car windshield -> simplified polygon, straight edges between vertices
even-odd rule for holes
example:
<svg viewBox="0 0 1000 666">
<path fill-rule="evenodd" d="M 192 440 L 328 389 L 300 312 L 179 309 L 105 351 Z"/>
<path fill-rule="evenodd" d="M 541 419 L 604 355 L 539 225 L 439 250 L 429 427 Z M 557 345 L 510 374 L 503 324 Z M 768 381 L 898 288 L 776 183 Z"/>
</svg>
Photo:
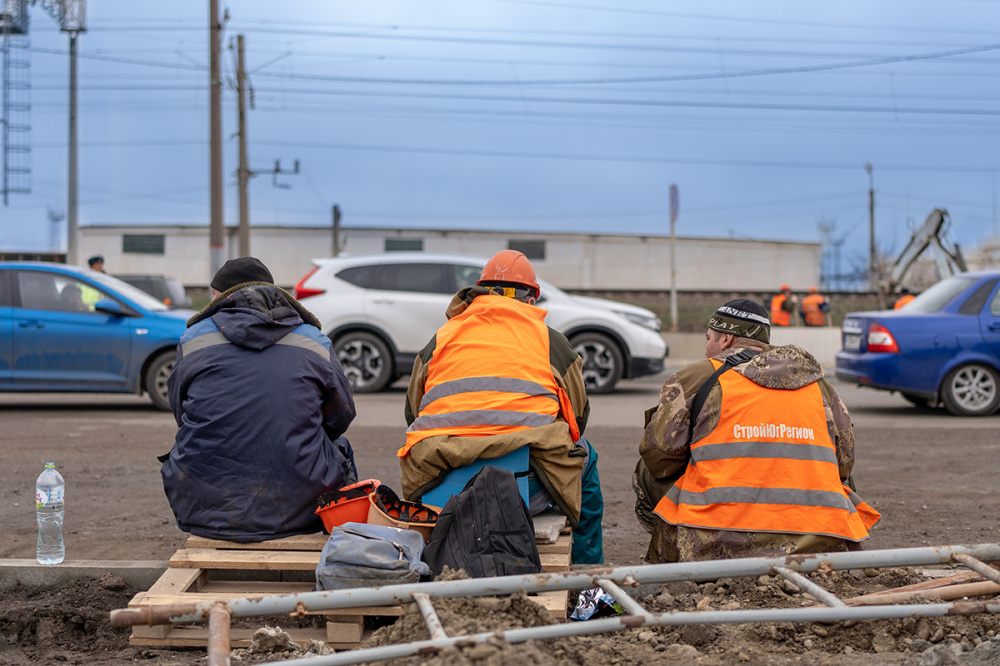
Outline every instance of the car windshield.
<svg viewBox="0 0 1000 666">
<path fill-rule="evenodd" d="M 936 312 L 949 303 L 959 294 L 963 292 L 977 280 L 970 277 L 955 276 L 941 281 L 926 290 L 905 306 L 905 310 L 925 312 Z"/>
<path fill-rule="evenodd" d="M 164 311 L 169 308 L 161 301 L 141 290 L 117 278 L 103 273 L 95 272 L 90 272 L 87 276 L 109 287 L 120 295 L 146 310 L 155 311 Z"/>
</svg>

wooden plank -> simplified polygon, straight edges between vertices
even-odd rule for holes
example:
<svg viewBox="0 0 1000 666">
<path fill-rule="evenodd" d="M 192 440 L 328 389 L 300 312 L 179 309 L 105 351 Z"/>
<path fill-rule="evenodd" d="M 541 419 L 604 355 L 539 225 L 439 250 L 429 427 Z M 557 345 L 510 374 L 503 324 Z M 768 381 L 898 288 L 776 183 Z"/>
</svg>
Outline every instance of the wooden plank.
<svg viewBox="0 0 1000 666">
<path fill-rule="evenodd" d="M 328 535 L 321 533 L 312 534 L 296 535 L 284 538 L 252 543 L 242 543 L 211 539 L 195 536 L 189 536 L 186 542 L 186 548 L 213 548 L 221 550 L 274 550 L 278 551 L 287 550 L 309 551 L 313 550 L 318 551 L 322 549 L 328 539 Z"/>
<path fill-rule="evenodd" d="M 130 641 L 134 638 L 143 639 L 156 639 L 161 640 L 166 639 L 173 627 L 170 625 L 158 625 L 154 626 L 140 625 L 133 625 Z"/>
<path fill-rule="evenodd" d="M 157 647 L 207 647 L 208 631 L 207 626 L 197 625 L 174 626 L 165 639 L 133 635 L 130 639 L 130 645 Z M 285 632 L 289 634 L 294 642 L 303 644 L 311 640 L 326 642 L 326 627 L 322 628 L 282 628 Z M 232 628 L 230 632 L 231 648 L 243 648 L 250 647 L 253 633 L 257 629 L 249 628 L 242 629 Z M 342 645 L 328 644 L 331 648 L 344 648 L 356 647 L 356 642 Z"/>
<path fill-rule="evenodd" d="M 224 581 L 213 580 L 208 582 L 196 591 L 203 593 L 219 593 L 240 594 L 244 596 L 259 595 L 273 595 L 296 594 L 313 591 L 315 587 L 314 583 L 308 582 L 251 581 Z"/>
<path fill-rule="evenodd" d="M 180 549 L 169 560 L 169 567 L 238 570 L 315 570 L 319 561 L 319 553 L 306 551 L 271 551 L 196 549 Z"/>
<path fill-rule="evenodd" d="M 364 619 L 362 615 L 345 615 L 340 617 L 335 621 L 328 621 L 326 625 L 326 641 L 334 643 L 357 643 L 361 641 L 364 630 Z"/>
<path fill-rule="evenodd" d="M 572 547 L 572 534 L 560 534 L 556 542 L 552 543 L 536 543 L 539 553 L 571 553 Z"/>
<path fill-rule="evenodd" d="M 555 590 L 529 595 L 529 598 L 543 607 L 552 615 L 553 619 L 560 621 L 565 621 L 567 616 L 567 610 L 569 598 L 569 592 L 566 590 Z"/>
<path fill-rule="evenodd" d="M 204 573 L 201 569 L 176 569 L 168 568 L 155 583 L 151 587 L 149 592 L 160 593 L 178 593 L 196 589 L 205 582 Z"/>
<path fill-rule="evenodd" d="M 557 554 L 548 553 L 544 554 L 540 554 L 540 559 L 543 571 L 551 573 L 558 572 L 566 572 L 570 570 L 570 561 L 571 559 L 569 554 Z"/>
</svg>

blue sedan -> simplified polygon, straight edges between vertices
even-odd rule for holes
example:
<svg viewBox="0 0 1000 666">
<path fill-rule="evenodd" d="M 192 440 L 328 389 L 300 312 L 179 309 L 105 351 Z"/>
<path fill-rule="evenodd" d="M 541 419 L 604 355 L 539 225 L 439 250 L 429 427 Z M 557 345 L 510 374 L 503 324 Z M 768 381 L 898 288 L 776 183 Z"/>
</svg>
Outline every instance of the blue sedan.
<svg viewBox="0 0 1000 666">
<path fill-rule="evenodd" d="M 982 416 L 994 413 L 1000 406 L 1000 293 L 998 289 L 1000 270 L 961 274 L 942 280 L 898 310 L 851 313 L 846 317 L 842 329 L 842 348 L 836 355 L 836 376 L 841 380 L 882 390 L 897 391 L 913 404 L 935 406 L 942 404 L 955 415 Z"/>
<path fill-rule="evenodd" d="M 166 384 L 176 356 L 176 347 L 192 311 L 168 310 L 161 301 L 113 277 L 84 268 L 42 262 L 2 262 L 0 266 L 0 392 L 82 392 L 147 393 L 155 406 L 163 410 L 169 410 Z"/>
</svg>

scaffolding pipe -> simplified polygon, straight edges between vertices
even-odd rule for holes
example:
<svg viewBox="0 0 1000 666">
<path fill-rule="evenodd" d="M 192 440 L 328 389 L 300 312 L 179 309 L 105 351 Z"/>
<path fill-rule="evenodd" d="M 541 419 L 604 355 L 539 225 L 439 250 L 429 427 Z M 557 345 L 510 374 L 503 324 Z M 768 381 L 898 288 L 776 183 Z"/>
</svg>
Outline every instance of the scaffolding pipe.
<svg viewBox="0 0 1000 666">
<path fill-rule="evenodd" d="M 799 589 L 809 593 L 809 594 L 829 607 L 842 607 L 847 605 L 844 602 L 834 595 L 800 574 L 785 567 L 775 566 L 774 569 L 778 574 L 795 584 Z"/>
<path fill-rule="evenodd" d="M 953 559 L 969 568 L 990 581 L 1000 584 L 1000 571 L 993 567 L 965 553 L 958 553 L 954 555 Z"/>
<path fill-rule="evenodd" d="M 415 593 L 413 597 L 424 619 L 433 640 L 446 640 L 448 637 L 428 595 L 421 593 Z"/>
<path fill-rule="evenodd" d="M 976 546 L 946 546 L 853 552 L 806 554 L 774 558 L 755 558 L 594 569 L 582 571 L 470 579 L 303 593 L 295 595 L 269 596 L 229 600 L 226 604 L 233 618 L 307 611 L 323 611 L 368 606 L 382 606 L 413 602 L 413 594 L 426 593 L 431 599 L 470 596 L 507 595 L 524 591 L 579 590 L 597 586 L 597 581 L 603 579 L 630 586 L 681 581 L 702 581 L 728 577 L 769 575 L 776 565 L 803 573 L 846 569 L 947 564 L 958 554 L 968 554 L 980 560 L 1000 561 L 1000 544 L 983 544 Z M 113 610 L 110 621 L 116 626 L 204 622 L 216 601 Z"/>
<path fill-rule="evenodd" d="M 405 644 L 377 647 L 335 654 L 282 661 L 281 666 L 340 666 L 417 655 L 430 655 L 448 648 L 482 643 L 491 638 L 499 638 L 513 644 L 534 640 L 606 633 L 628 628 L 706 624 L 735 624 L 751 622 L 818 622 L 873 619 L 896 619 L 910 617 L 937 617 L 974 614 L 986 612 L 1000 613 L 1000 599 L 986 602 L 959 601 L 948 604 L 827 608 L 823 607 L 724 611 L 706 611 L 650 614 L 648 619 L 627 616 L 495 632 L 488 632 L 439 640 L 433 639 Z"/>
<path fill-rule="evenodd" d="M 613 596 L 626 613 L 636 616 L 647 617 L 652 616 L 649 612 L 639 604 L 621 588 L 612 581 L 605 579 L 599 579 L 597 582 L 598 586 Z"/>
<path fill-rule="evenodd" d="M 229 613 L 224 603 L 216 602 L 209 615 L 207 660 L 208 666 L 230 666 L 230 653 L 231 649 L 230 630 L 231 626 Z"/>
</svg>

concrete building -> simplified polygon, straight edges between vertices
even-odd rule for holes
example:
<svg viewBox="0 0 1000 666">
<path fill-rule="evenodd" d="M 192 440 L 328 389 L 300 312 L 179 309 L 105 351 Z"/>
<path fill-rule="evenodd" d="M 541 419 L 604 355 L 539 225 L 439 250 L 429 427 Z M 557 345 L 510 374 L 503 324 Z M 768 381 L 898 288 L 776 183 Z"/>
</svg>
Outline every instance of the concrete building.
<svg viewBox="0 0 1000 666">
<path fill-rule="evenodd" d="M 340 248 L 353 255 L 405 250 L 450 253 L 487 257 L 508 247 L 522 251 L 532 260 L 540 276 L 566 289 L 661 291 L 670 290 L 670 237 L 611 234 L 545 233 L 430 229 L 390 229 L 345 227 L 341 231 Z M 676 286 L 679 291 L 717 291 L 734 290 L 770 292 L 786 282 L 799 292 L 820 281 L 821 243 L 682 237 L 676 239 Z M 204 287 L 210 281 L 208 226 L 89 226 L 81 228 L 80 257 L 103 254 L 108 273 L 153 273 L 174 276 L 190 287 Z M 332 256 L 332 233 L 330 228 L 253 226 L 250 252 L 269 266 L 278 284 L 291 287 L 312 269 L 311 259 Z M 227 230 L 227 256 L 235 256 L 237 241 L 234 227 Z"/>
</svg>

